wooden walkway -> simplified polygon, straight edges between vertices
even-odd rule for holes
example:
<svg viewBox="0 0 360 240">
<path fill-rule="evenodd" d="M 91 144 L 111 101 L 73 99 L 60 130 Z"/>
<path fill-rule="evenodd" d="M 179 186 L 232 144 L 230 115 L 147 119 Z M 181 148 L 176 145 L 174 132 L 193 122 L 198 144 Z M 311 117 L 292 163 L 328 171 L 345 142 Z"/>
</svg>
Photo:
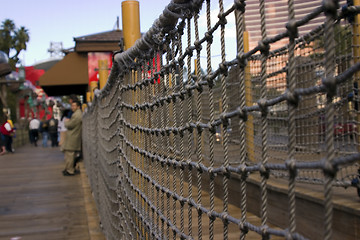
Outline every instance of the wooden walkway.
<svg viewBox="0 0 360 240">
<path fill-rule="evenodd" d="M 61 172 L 64 166 L 63 153 L 57 148 L 50 148 L 36 147 L 29 145 L 16 149 L 15 154 L 7 154 L 0 157 L 0 240 L 4 239 L 9 240 L 33 240 L 50 239 L 55 240 L 59 239 L 70 240 L 101 240 L 105 239 L 99 228 L 99 222 L 96 209 L 91 194 L 85 169 L 81 166 L 81 173 L 76 176 L 64 177 Z"/>
</svg>

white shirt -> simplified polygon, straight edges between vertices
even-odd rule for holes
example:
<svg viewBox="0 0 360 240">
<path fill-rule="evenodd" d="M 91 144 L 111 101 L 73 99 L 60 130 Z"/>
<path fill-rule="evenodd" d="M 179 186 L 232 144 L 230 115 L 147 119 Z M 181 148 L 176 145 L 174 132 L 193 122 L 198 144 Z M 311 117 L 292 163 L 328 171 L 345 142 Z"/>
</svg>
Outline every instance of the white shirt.
<svg viewBox="0 0 360 240">
<path fill-rule="evenodd" d="M 63 119 L 59 121 L 58 126 L 58 130 L 59 132 L 63 132 L 67 131 L 67 128 L 65 126 L 65 121 L 66 117 L 63 118 Z"/>
<path fill-rule="evenodd" d="M 37 119 L 32 119 L 29 124 L 29 129 L 31 130 L 35 129 L 39 129 L 40 125 L 40 121 Z"/>
<path fill-rule="evenodd" d="M 6 122 L 4 126 L 7 131 L 10 132 L 12 128 L 11 127 L 10 123 L 7 122 L 7 124 Z"/>
</svg>

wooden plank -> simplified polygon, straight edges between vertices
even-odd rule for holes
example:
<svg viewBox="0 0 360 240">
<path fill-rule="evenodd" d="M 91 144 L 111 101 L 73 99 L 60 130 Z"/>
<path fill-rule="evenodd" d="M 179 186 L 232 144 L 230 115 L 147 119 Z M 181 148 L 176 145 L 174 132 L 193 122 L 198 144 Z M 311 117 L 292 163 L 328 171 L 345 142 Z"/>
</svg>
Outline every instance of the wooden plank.
<svg viewBox="0 0 360 240">
<path fill-rule="evenodd" d="M 57 148 L 50 148 L 35 147 L 29 145 L 16 149 L 15 154 L 7 154 L 0 157 L 0 239 L 10 239 L 13 237 L 20 237 L 20 239 L 62 239 L 85 240 L 90 238 L 88 223 L 88 218 L 85 205 L 84 194 L 82 183 L 82 177 L 86 177 L 85 173 L 70 177 L 63 177 L 62 172 L 64 165 L 63 153 Z"/>
</svg>

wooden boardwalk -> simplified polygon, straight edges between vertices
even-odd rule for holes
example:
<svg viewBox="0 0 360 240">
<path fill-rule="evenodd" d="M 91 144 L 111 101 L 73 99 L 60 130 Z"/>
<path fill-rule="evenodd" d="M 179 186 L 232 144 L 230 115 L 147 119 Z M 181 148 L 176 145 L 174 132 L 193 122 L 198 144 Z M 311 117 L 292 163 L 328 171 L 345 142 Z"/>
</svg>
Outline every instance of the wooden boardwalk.
<svg viewBox="0 0 360 240">
<path fill-rule="evenodd" d="M 69 177 L 64 177 L 61 172 L 64 166 L 63 153 L 57 148 L 44 148 L 28 145 L 16 149 L 15 154 L 8 154 L 0 157 L 0 240 L 40 240 L 44 239 L 59 240 L 101 240 L 105 239 L 99 227 L 99 220 L 92 196 L 87 176 L 83 165 L 81 165 L 81 174 Z M 360 201 L 354 189 L 335 189 L 334 194 L 334 239 L 358 239 Z M 297 215 L 299 219 L 299 228 L 306 230 L 315 223 L 321 225 L 323 213 L 321 208 L 312 205 L 321 205 L 323 188 L 314 188 L 310 191 L 298 184 L 297 195 L 304 195 L 298 203 Z M 269 218 L 280 225 L 288 225 L 279 220 L 286 221 L 287 207 L 287 196 L 285 188 L 286 184 L 278 181 L 271 183 L 269 198 Z M 238 226 L 229 225 L 229 239 L 239 239 L 239 234 Z M 202 224 L 203 239 L 208 239 L 208 216 L 203 216 Z M 222 239 L 222 223 L 219 219 L 215 224 L 215 239 Z M 235 217 L 240 218 L 240 211 L 237 205 L 229 204 L 229 212 Z M 197 236 L 199 229 L 197 225 L 197 214 L 194 209 L 192 230 L 193 236 Z M 259 227 L 260 219 L 249 212 L 246 219 Z M 234 185 L 232 196 L 236 203 L 239 199 L 236 194 L 239 188 Z M 249 187 L 248 194 L 255 194 L 254 199 L 259 196 L 256 188 Z M 260 239 L 259 234 L 249 233 L 246 239 Z M 208 205 L 208 195 L 204 190 L 203 195 L 203 205 Z M 188 231 L 187 212 L 185 212 L 185 230 Z M 309 239 L 321 239 L 312 237 L 317 233 L 309 232 Z M 300 220 L 303 214 L 306 222 L 304 227 Z M 177 222 L 180 216 L 179 208 L 176 209 Z M 217 200 L 216 206 L 222 207 L 222 203 Z M 254 202 L 248 202 L 250 210 Z M 352 233 L 353 237 L 347 236 L 346 232 Z M 277 236 L 271 239 L 282 239 Z M 196 199 L 196 194 L 192 197 Z M 221 208 L 216 210 L 221 212 Z M 253 179 L 249 182 L 257 180 Z"/>
<path fill-rule="evenodd" d="M 28 145 L 18 148 L 14 154 L 7 154 L 0 157 L 0 240 L 20 239 L 23 240 L 59 239 L 70 240 L 105 240 L 99 228 L 99 222 L 96 209 L 91 194 L 85 170 L 81 166 L 81 174 L 69 177 L 64 177 L 61 172 L 64 166 L 63 153 L 57 148 L 51 148 L 35 147 Z"/>
</svg>

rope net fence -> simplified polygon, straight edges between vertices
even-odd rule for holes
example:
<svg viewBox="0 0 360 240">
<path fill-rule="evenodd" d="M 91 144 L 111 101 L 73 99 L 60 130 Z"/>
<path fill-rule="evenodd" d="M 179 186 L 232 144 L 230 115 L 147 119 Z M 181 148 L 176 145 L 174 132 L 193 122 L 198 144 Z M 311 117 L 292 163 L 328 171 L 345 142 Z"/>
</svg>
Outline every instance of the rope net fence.
<svg viewBox="0 0 360 240">
<path fill-rule="evenodd" d="M 322 229 L 317 229 L 322 239 L 333 239 L 333 206 L 332 197 L 339 187 L 353 187 L 352 180 L 357 178 L 360 158 L 358 96 L 360 41 L 357 18 L 360 8 L 332 0 L 316 1 L 293 0 L 285 1 L 250 1 L 236 0 L 226 7 L 223 1 L 175 0 L 170 3 L 148 31 L 127 51 L 114 54 L 114 63 L 106 86 L 100 90 L 84 114 L 83 129 L 83 149 L 85 164 L 105 235 L 109 239 L 274 239 L 308 239 L 312 236 L 297 225 L 299 212 L 296 199 L 297 185 L 320 188 L 323 194 Z M 282 216 L 284 224 L 274 224 L 270 206 L 269 193 L 273 182 L 286 186 L 286 213 Z M 258 193 L 253 200 L 253 186 L 257 186 Z"/>
</svg>

